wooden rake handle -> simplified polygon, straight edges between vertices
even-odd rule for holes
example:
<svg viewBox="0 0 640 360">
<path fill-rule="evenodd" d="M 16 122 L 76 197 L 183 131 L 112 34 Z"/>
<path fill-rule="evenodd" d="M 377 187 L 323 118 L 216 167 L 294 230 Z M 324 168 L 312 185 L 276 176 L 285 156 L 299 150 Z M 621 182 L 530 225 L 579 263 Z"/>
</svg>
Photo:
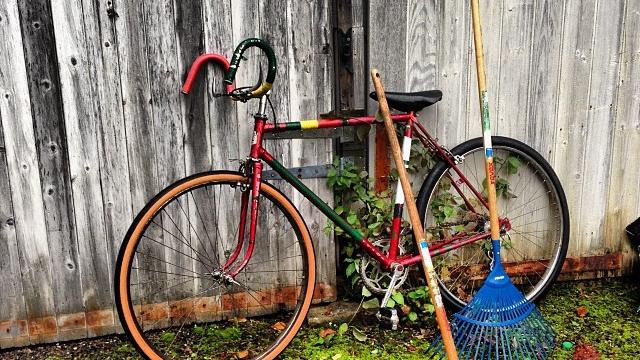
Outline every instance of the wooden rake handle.
<svg viewBox="0 0 640 360">
<path fill-rule="evenodd" d="M 413 230 L 415 241 L 422 258 L 422 263 L 428 286 L 432 304 L 434 305 L 436 318 L 441 334 L 445 350 L 446 355 L 449 360 L 458 360 L 457 353 L 444 306 L 442 300 L 439 288 L 422 225 L 417 209 L 412 189 L 407 174 L 401 152 L 401 150 L 393 123 L 390 117 L 390 113 L 379 72 L 375 69 L 371 69 L 371 76 L 377 96 L 379 107 L 379 114 L 383 119 L 390 146 L 398 173 L 405 199 Z"/>
</svg>

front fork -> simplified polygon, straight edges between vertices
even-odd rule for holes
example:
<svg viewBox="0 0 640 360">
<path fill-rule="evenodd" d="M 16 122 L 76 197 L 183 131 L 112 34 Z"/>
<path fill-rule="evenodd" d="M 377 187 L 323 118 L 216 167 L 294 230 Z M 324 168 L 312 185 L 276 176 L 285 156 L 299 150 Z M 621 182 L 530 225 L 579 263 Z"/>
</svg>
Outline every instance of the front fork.
<svg viewBox="0 0 640 360">
<path fill-rule="evenodd" d="M 223 270 L 226 272 L 236 261 L 242 251 L 244 241 L 247 216 L 247 212 L 250 210 L 249 237 L 246 251 L 240 264 L 228 272 L 229 276 L 234 277 L 246 267 L 252 256 L 255 244 L 259 211 L 260 192 L 261 178 L 263 169 L 263 165 L 260 155 L 263 131 L 267 120 L 265 113 L 267 97 L 266 95 L 260 98 L 260 111 L 254 115 L 255 122 L 251 148 L 250 156 L 244 165 L 244 169 L 252 169 L 246 175 L 250 180 L 250 188 L 243 188 L 242 195 L 237 244 L 233 253 L 224 265 Z"/>
</svg>

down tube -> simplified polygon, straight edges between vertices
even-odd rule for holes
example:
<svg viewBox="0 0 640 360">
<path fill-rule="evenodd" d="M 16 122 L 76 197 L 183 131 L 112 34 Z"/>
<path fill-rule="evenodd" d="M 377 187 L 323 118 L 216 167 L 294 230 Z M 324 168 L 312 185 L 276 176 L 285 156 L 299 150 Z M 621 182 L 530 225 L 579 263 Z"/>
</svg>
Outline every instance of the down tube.
<svg viewBox="0 0 640 360">
<path fill-rule="evenodd" d="M 359 241 L 365 237 L 360 232 L 352 227 L 342 218 L 325 202 L 314 193 L 295 176 L 276 160 L 265 150 L 261 149 L 260 155 L 263 160 L 285 180 L 291 184 L 332 221 L 339 227 L 352 237 L 354 240 Z"/>
</svg>

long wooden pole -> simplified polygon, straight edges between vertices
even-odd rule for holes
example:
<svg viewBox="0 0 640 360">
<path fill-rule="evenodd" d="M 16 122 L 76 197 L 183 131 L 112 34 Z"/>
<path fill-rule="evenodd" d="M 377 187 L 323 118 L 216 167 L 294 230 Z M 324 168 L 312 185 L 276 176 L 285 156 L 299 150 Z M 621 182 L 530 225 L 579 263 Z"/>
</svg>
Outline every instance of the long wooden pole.
<svg viewBox="0 0 640 360">
<path fill-rule="evenodd" d="M 489 113 L 489 109 L 484 61 L 482 35 L 481 31 L 479 7 L 478 0 L 471 0 L 471 4 L 474 40 L 476 58 L 477 78 L 479 94 L 479 98 L 481 118 L 483 133 L 483 143 L 485 155 L 485 170 L 487 181 L 488 202 L 491 232 L 494 247 L 499 245 L 500 233 L 495 182 L 495 175 L 491 137 L 491 131 Z M 500 261 L 500 259 L 495 260 Z"/>
<path fill-rule="evenodd" d="M 432 303 L 435 309 L 436 320 L 439 327 L 447 358 L 450 360 L 457 360 L 458 358 L 456 349 L 444 306 L 442 300 L 439 288 L 422 225 L 415 202 L 412 189 L 406 171 L 399 144 L 393 123 L 391 119 L 388 105 L 379 73 L 376 69 L 372 69 L 371 74 L 379 105 L 379 114 L 383 119 L 388 139 L 400 180 L 412 226 L 415 240 L 422 258 L 422 263 L 427 282 Z"/>
</svg>

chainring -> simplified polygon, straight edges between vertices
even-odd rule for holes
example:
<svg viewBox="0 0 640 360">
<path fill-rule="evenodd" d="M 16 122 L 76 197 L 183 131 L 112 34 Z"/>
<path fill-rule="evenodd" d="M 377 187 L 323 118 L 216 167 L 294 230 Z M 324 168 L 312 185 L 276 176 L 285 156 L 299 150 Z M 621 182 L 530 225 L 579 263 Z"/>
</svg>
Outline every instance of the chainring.
<svg viewBox="0 0 640 360">
<path fill-rule="evenodd" d="M 376 260 L 365 254 L 360 261 L 360 274 L 364 284 L 370 292 L 381 295 L 385 294 L 389 286 L 393 272 L 382 268 L 380 263 Z M 380 239 L 373 242 L 372 244 L 383 252 L 387 253 L 389 249 L 390 239 Z M 407 279 L 409 272 L 409 267 L 404 267 L 402 274 L 397 280 L 394 290 L 400 289 L 404 284 Z M 405 249 L 400 243 L 398 246 L 398 255 L 405 255 Z"/>
</svg>

